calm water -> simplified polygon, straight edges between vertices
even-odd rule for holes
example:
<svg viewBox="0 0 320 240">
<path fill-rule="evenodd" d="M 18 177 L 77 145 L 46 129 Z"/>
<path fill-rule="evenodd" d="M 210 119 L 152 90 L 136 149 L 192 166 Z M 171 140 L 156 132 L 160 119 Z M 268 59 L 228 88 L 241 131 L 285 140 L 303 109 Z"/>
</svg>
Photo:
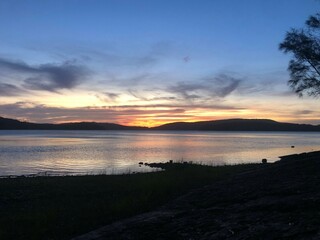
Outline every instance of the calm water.
<svg viewBox="0 0 320 240">
<path fill-rule="evenodd" d="M 0 176 L 45 173 L 53 175 L 58 174 L 96 174 L 103 173 L 112 174 L 137 171 L 150 171 L 149 167 L 139 167 L 138 162 L 164 162 L 171 159 L 176 160 L 190 161 L 216 165 L 223 164 L 230 164 L 250 162 L 261 162 L 261 158 L 267 158 L 269 162 L 278 160 L 278 156 L 315 150 L 320 150 L 320 133 L 284 133 L 274 132 L 270 133 L 254 132 L 166 132 L 144 131 L 0 131 Z M 296 148 L 291 148 L 292 144 Z"/>
</svg>

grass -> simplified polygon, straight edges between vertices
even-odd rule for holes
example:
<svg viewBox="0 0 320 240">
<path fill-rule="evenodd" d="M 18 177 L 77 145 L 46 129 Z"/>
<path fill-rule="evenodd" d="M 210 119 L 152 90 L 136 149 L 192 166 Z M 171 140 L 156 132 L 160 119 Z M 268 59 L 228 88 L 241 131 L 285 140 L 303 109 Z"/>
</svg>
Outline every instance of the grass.
<svg viewBox="0 0 320 240">
<path fill-rule="evenodd" d="M 0 239 L 67 239 L 87 232 L 117 220 L 155 209 L 169 201 L 195 188 L 213 183 L 218 180 L 227 178 L 237 173 L 260 167 L 260 164 L 247 164 L 215 167 L 192 164 L 174 163 L 156 165 L 166 170 L 160 172 L 118 175 L 77 176 L 21 178 L 7 179 L 0 179 Z"/>
</svg>

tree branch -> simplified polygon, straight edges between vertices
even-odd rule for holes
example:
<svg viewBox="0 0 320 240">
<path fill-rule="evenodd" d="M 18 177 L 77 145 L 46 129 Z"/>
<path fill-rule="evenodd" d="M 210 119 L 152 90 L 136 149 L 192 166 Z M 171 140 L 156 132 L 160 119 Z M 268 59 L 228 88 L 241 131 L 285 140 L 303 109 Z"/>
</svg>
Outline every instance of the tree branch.
<svg viewBox="0 0 320 240">
<path fill-rule="evenodd" d="M 314 65 L 308 58 L 304 56 L 306 60 L 316 72 L 320 77 L 320 72 L 319 71 Z"/>
</svg>

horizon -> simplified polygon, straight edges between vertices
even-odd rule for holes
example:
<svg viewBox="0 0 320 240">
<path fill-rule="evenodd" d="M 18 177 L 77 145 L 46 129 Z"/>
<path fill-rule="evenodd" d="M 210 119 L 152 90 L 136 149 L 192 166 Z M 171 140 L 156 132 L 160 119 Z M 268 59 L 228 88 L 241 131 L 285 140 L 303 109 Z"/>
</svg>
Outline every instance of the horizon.
<svg viewBox="0 0 320 240">
<path fill-rule="evenodd" d="M 302 27 L 309 16 L 316 13 L 320 6 L 320 2 L 315 0 L 306 0 L 260 1 L 248 0 L 244 2 L 219 0 L 189 1 L 157 1 L 137 0 L 133 2 L 114 0 L 79 1 L 75 0 L 65 1 L 16 1 L 2 0 L 0 4 L 0 116 L 31 122 L 59 123 L 76 122 L 107 122 L 130 126 L 152 127 L 175 122 L 190 122 L 232 119 L 272 119 L 276 121 L 318 125 L 320 121 L 319 99 L 309 97 L 298 98 L 287 86 L 289 75 L 287 68 L 290 57 L 277 49 L 289 29 Z"/>
<path fill-rule="evenodd" d="M 19 120 L 17 121 L 35 124 L 66 124 L 71 123 L 69 124 L 84 123 L 88 123 L 107 124 L 117 124 L 126 127 L 138 127 L 151 129 L 152 128 L 160 127 L 167 124 L 184 123 L 190 123 L 209 122 L 221 121 L 240 120 L 248 120 L 267 121 L 271 121 L 279 123 L 299 124 L 301 123 L 291 122 L 283 122 L 277 121 L 273 119 L 267 119 L 247 118 L 236 118 L 218 119 L 214 120 L 196 121 L 184 121 L 170 122 L 163 124 L 150 127 L 146 126 L 129 125 L 125 125 L 112 122 L 107 122 L 87 121 L 79 121 L 67 122 L 57 123 L 39 122 L 35 122 L 25 121 L 17 119 L 7 118 L 0 116 L 0 120 L 2 118 L 13 120 Z M 306 125 L 319 126 L 320 124 L 308 124 Z"/>
</svg>

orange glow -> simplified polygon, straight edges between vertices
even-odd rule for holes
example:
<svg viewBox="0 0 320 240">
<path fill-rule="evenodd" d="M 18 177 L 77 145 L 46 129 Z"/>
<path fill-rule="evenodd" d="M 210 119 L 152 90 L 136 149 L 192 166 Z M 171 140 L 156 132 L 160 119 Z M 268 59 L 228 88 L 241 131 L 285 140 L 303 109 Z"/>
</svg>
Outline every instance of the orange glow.
<svg viewBox="0 0 320 240">
<path fill-rule="evenodd" d="M 195 102 L 188 103 L 177 101 L 163 100 L 163 99 L 152 101 L 138 99 L 123 92 L 113 99 L 104 99 L 102 95 L 98 97 L 94 92 L 64 90 L 60 93 L 35 92 L 32 96 L 25 95 L 14 99 L 0 96 L 2 103 L 7 105 L 4 111 L 3 117 L 23 119 L 32 122 L 62 123 L 87 121 L 88 122 L 102 122 L 115 123 L 130 126 L 134 126 L 153 127 L 174 122 L 189 122 L 206 121 L 235 118 L 268 119 L 284 122 L 307 123 L 319 124 L 320 112 L 318 109 L 318 102 L 313 99 L 300 99 L 293 97 L 286 99 L 276 96 L 271 99 L 260 98 L 258 99 L 235 97 L 230 97 L 222 102 L 202 105 Z M 10 114 L 8 109 L 18 108 L 17 114 Z"/>
<path fill-rule="evenodd" d="M 307 116 L 302 116 L 299 118 L 294 118 L 288 113 L 287 115 L 284 110 L 276 112 L 269 109 L 251 109 L 229 110 L 215 110 L 209 111 L 200 108 L 194 109 L 193 108 L 187 109 L 182 113 L 173 111 L 169 108 L 163 108 L 129 107 L 120 107 L 102 107 L 89 108 L 88 111 L 92 111 L 92 114 L 85 114 L 79 118 L 63 116 L 60 118 L 52 118 L 50 119 L 57 123 L 69 122 L 90 121 L 115 123 L 128 126 L 153 127 L 174 122 L 189 122 L 206 121 L 236 118 L 267 119 L 271 119 L 284 122 L 302 122 L 305 120 L 311 123 L 314 119 Z M 112 111 L 111 118 L 108 111 Z"/>
</svg>

